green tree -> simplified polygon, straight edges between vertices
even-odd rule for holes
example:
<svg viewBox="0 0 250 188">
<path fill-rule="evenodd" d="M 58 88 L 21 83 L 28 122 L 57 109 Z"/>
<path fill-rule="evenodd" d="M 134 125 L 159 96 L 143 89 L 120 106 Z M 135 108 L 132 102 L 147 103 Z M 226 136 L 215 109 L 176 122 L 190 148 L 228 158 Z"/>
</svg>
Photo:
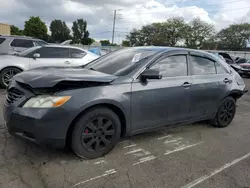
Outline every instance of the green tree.
<svg viewBox="0 0 250 188">
<path fill-rule="evenodd" d="M 73 32 L 73 42 L 76 43 L 80 43 L 84 44 L 88 43 L 89 33 L 87 30 L 87 22 L 85 20 L 81 19 L 77 19 L 77 20 L 73 22 L 72 30 Z"/>
<path fill-rule="evenodd" d="M 165 23 L 162 24 L 162 30 L 161 32 L 165 33 L 165 44 L 168 46 L 176 46 L 178 42 L 182 40 L 185 36 L 185 32 L 188 26 L 185 22 L 184 19 L 185 18 L 179 17 L 169 18 Z"/>
<path fill-rule="evenodd" d="M 122 42 L 122 46 L 127 47 L 131 46 L 130 45 L 128 40 L 123 40 Z"/>
<path fill-rule="evenodd" d="M 215 30 L 213 25 L 203 21 L 201 19 L 197 18 L 196 18 L 192 20 L 186 28 L 185 31 L 185 43 L 186 47 L 193 48 L 197 48 L 199 49 L 203 47 L 204 43 L 205 43 L 211 39 L 215 34 Z"/>
<path fill-rule="evenodd" d="M 90 45 L 96 41 L 92 38 L 83 38 L 81 42 L 83 45 Z"/>
<path fill-rule="evenodd" d="M 27 21 L 25 21 L 24 30 L 23 29 L 24 35 L 33 37 L 45 40 L 49 39 L 48 38 L 47 31 L 47 27 L 45 23 L 39 18 L 41 17 L 33 17 L 33 16 Z"/>
<path fill-rule="evenodd" d="M 67 26 L 65 22 L 60 20 L 53 20 L 50 25 L 51 37 L 51 41 L 54 42 L 62 42 L 66 40 L 69 40 L 71 38 L 70 34 L 70 30 Z"/>
<path fill-rule="evenodd" d="M 135 46 L 145 45 L 164 46 L 176 46 L 178 42 L 184 38 L 185 31 L 187 27 L 187 25 L 184 20 L 184 19 L 180 17 L 175 17 L 177 18 L 171 18 L 164 22 L 160 23 L 154 23 L 149 25 L 143 26 L 141 30 L 137 30 L 135 29 L 127 36 L 127 40 L 128 40 L 130 45 Z"/>
<path fill-rule="evenodd" d="M 11 35 L 23 35 L 23 31 L 21 30 L 17 27 L 13 25 L 12 24 L 10 28 L 11 30 Z"/>
<path fill-rule="evenodd" d="M 128 34 L 126 38 L 129 42 L 129 45 L 132 46 L 140 46 L 149 45 L 146 43 L 147 39 L 145 36 L 145 35 L 141 30 L 133 29 L 132 32 L 130 32 L 129 36 Z"/>
<path fill-rule="evenodd" d="M 100 40 L 101 45 L 103 46 L 107 46 L 111 45 L 110 41 L 108 40 Z"/>
<path fill-rule="evenodd" d="M 250 35 L 250 24 L 248 23 L 244 23 L 242 24 L 235 24 L 231 25 L 227 28 L 223 29 L 217 34 L 218 41 L 218 48 L 220 49 L 235 50 L 239 50 L 246 47 L 246 40 L 249 39 Z"/>
</svg>

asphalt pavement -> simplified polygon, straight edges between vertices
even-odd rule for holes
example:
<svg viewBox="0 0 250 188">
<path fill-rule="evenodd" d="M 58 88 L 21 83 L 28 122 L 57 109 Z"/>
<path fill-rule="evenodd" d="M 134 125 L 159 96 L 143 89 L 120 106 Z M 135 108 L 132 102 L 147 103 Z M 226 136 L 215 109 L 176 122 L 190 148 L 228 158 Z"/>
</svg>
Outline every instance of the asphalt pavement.
<svg viewBox="0 0 250 188">
<path fill-rule="evenodd" d="M 139 135 L 128 138 L 118 143 L 114 150 L 104 157 L 93 160 L 83 160 L 78 158 L 70 151 L 45 149 L 31 143 L 14 138 L 8 134 L 4 125 L 2 115 L 0 117 L 0 188 L 59 188 L 63 187 L 120 188 L 190 188 L 194 187 L 211 188 L 246 188 L 250 187 L 250 126 L 249 122 L 250 118 L 249 114 L 250 110 L 250 94 L 246 94 L 238 102 L 237 112 L 234 120 L 229 127 L 221 129 L 215 128 L 204 122 L 179 126 L 171 126 L 165 127 L 158 131 Z M 4 89 L 0 93 L 0 102 L 3 106 L 4 96 Z M 250 89 L 250 79 L 245 78 L 246 87 Z"/>
</svg>

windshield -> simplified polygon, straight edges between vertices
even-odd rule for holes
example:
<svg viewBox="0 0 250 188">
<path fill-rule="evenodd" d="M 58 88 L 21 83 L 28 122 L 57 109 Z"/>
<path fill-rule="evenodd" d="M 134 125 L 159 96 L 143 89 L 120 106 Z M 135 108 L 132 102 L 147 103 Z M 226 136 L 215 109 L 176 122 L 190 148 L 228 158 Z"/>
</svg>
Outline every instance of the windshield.
<svg viewBox="0 0 250 188">
<path fill-rule="evenodd" d="M 84 68 L 86 68 L 109 74 L 120 76 L 124 76 L 128 74 L 141 64 L 142 62 L 149 61 L 151 57 L 159 51 L 159 50 L 154 49 L 140 48 L 128 48 L 120 50 L 119 50 L 106 55 L 84 66 Z"/>
<path fill-rule="evenodd" d="M 42 47 L 40 46 L 35 46 L 37 47 L 33 47 L 23 51 L 16 55 L 23 57 L 27 57 L 29 54 L 38 49 Z"/>
</svg>

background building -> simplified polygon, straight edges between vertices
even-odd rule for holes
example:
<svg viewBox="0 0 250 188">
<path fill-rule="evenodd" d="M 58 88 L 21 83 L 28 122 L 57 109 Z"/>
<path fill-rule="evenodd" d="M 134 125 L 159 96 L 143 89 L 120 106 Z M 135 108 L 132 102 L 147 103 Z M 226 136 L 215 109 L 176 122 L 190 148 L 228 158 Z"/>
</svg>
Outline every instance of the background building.
<svg viewBox="0 0 250 188">
<path fill-rule="evenodd" d="M 10 25 L 6 24 L 0 23 L 0 35 L 10 35 L 11 33 L 10 29 Z"/>
</svg>

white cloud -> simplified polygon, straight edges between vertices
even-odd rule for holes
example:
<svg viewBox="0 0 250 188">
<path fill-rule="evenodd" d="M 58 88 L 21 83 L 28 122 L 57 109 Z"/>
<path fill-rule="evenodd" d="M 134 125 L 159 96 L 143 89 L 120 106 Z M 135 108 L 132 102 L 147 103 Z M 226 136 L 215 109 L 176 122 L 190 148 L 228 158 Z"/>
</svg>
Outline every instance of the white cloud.
<svg viewBox="0 0 250 188">
<path fill-rule="evenodd" d="M 250 19 L 246 20 L 243 20 L 247 18 L 247 13 L 249 13 L 250 11 L 250 1 L 248 0 L 239 0 L 237 1 L 227 1 L 230 3 L 226 3 L 222 4 L 221 3 L 220 12 L 216 13 L 212 18 L 214 20 L 216 28 L 219 30 L 220 29 L 226 27 L 231 24 L 235 23 L 239 23 L 247 21 L 250 21 Z"/>
<path fill-rule="evenodd" d="M 24 22 L 31 16 L 40 16 L 45 21 L 47 26 L 48 26 L 53 19 L 60 19 L 64 21 L 71 27 L 74 20 L 81 18 L 87 20 L 89 29 L 91 36 L 97 39 L 111 39 L 112 30 L 113 14 L 114 9 L 122 9 L 117 12 L 116 33 L 116 41 L 124 39 L 124 37 L 132 28 L 139 28 L 143 25 L 155 22 L 160 22 L 172 17 L 183 16 L 187 22 L 198 16 L 203 20 L 210 23 L 214 23 L 217 29 L 218 30 L 229 25 L 229 24 L 248 21 L 250 22 L 250 0 L 224 0 L 224 2 L 228 1 L 228 3 L 223 3 L 217 0 L 205 0 L 201 1 L 195 0 L 151 0 L 147 1 L 143 0 L 63 0 L 45 0 L 41 1 L 35 0 L 0 0 L 1 9 L 0 14 L 1 22 L 17 25 L 19 27 L 23 28 Z M 205 5 L 218 4 L 217 6 L 207 6 Z M 199 8 L 197 2 L 203 6 Z M 220 11 L 212 13 L 215 9 Z M 193 4 L 197 6 L 189 6 Z M 230 11 L 232 9 L 239 9 Z"/>
</svg>

